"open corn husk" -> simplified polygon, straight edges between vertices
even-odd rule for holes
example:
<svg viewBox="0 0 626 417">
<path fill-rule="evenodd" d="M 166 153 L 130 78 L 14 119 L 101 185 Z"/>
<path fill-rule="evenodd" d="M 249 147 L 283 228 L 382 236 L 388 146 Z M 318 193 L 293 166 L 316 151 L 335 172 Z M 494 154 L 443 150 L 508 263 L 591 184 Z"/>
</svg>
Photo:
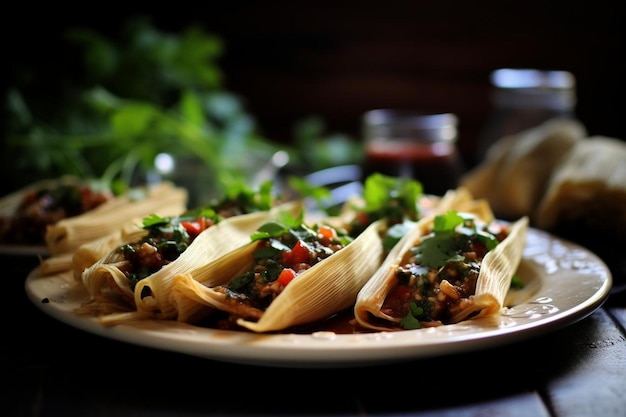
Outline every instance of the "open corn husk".
<svg viewBox="0 0 626 417">
<path fill-rule="evenodd" d="M 266 332 L 283 330 L 296 325 L 309 323 L 325 318 L 354 304 L 356 294 L 377 268 L 385 254 L 381 238 L 388 226 L 386 219 L 381 219 L 373 223 L 351 243 L 340 251 L 304 272 L 288 285 L 285 289 L 270 305 L 267 309 L 254 318 L 238 319 L 237 324 L 255 332 Z M 173 294 L 177 308 L 179 321 L 191 322 L 213 310 L 221 310 L 237 315 L 237 307 L 227 302 L 223 293 L 209 287 L 220 285 L 226 285 L 235 277 L 248 270 L 252 261 L 252 254 L 257 246 L 253 243 L 216 261 L 187 274 L 182 274 L 176 277 L 176 284 Z M 454 190 L 449 190 L 443 197 L 434 199 L 430 196 L 424 211 L 430 213 L 444 212 L 453 208 L 473 204 L 472 196 L 467 189 L 461 188 Z M 353 199 L 346 204 L 338 217 L 324 219 L 323 223 L 341 228 L 352 221 L 355 214 L 355 207 L 361 207 L 360 199 Z"/>
<path fill-rule="evenodd" d="M 82 272 L 82 281 L 91 298 L 82 311 L 97 310 L 98 303 L 110 307 L 117 303 L 119 314 L 114 313 L 101 315 L 100 320 L 102 324 L 113 325 L 132 320 L 150 318 L 169 318 L 176 313 L 170 301 L 170 296 L 174 275 L 192 270 L 208 261 L 219 258 L 249 242 L 250 235 L 261 225 L 280 212 L 287 211 L 295 214 L 303 208 L 301 202 L 290 202 L 279 205 L 268 211 L 255 212 L 223 219 L 218 223 L 208 228 L 198 235 L 189 247 L 175 260 L 158 271 L 137 283 L 136 287 L 132 289 L 128 280 L 120 268 L 124 260 L 115 249 Z"/>
<path fill-rule="evenodd" d="M 136 241 L 145 235 L 146 231 L 137 226 L 140 222 L 139 218 L 133 226 L 128 225 L 97 240 L 82 245 L 72 254 L 72 269 L 75 280 L 82 282 L 82 275 L 85 270 L 96 263 L 120 245 L 126 242 Z"/>
<path fill-rule="evenodd" d="M 452 324 L 466 319 L 482 317 L 498 314 L 502 307 L 513 276 L 521 260 L 529 218 L 523 217 L 511 225 L 509 235 L 483 258 L 474 294 L 458 303 L 462 307 L 449 319 Z M 381 309 L 386 298 L 396 283 L 395 268 L 399 265 L 404 265 L 411 256 L 411 248 L 415 246 L 423 236 L 427 235 L 432 230 L 435 214 L 431 214 L 419 221 L 415 228 L 400 241 L 387 256 L 379 268 L 358 294 L 354 309 L 355 318 L 360 325 L 368 329 L 383 331 L 388 330 L 401 330 L 399 323 L 401 319 L 384 313 Z M 456 211 L 472 212 L 487 222 L 493 219 L 487 200 L 478 200 L 472 203 L 458 206 Z"/>
<path fill-rule="evenodd" d="M 381 235 L 387 226 L 385 220 L 378 220 L 370 225 L 350 243 L 342 249 L 303 272 L 286 286 L 264 311 L 259 311 L 258 317 L 238 318 L 237 324 L 247 329 L 258 333 L 284 330 L 293 326 L 314 322 L 330 316 L 343 310 L 353 304 L 357 293 L 381 263 L 383 254 Z M 174 292 L 179 310 L 178 321 L 188 321 L 196 316 L 199 307 L 205 310 L 220 310 L 237 315 L 238 309 L 236 303 L 228 303 L 225 294 L 210 287 L 209 282 L 227 284 L 241 273 L 248 270 L 254 263 L 252 252 L 256 249 L 256 241 L 232 254 L 230 259 L 222 258 L 197 271 L 177 276 Z"/>
<path fill-rule="evenodd" d="M 126 224 L 122 227 L 111 232 L 99 238 L 84 244 L 79 247 L 73 252 L 63 253 L 46 258 L 41 261 L 39 269 L 39 273 L 44 276 L 51 275 L 66 271 L 71 270 L 75 280 L 80 281 L 82 272 L 120 245 L 125 242 L 131 241 L 139 238 L 146 232 L 137 226 L 142 220 L 136 219 L 136 224 Z"/>
<path fill-rule="evenodd" d="M 135 219 L 154 213 L 164 216 L 173 215 L 183 212 L 186 208 L 187 198 L 187 191 L 168 182 L 164 182 L 149 187 L 135 188 L 123 195 L 114 198 L 86 213 L 75 217 L 64 219 L 47 228 L 45 239 L 48 251 L 53 256 L 65 253 L 72 253 L 82 245 L 91 241 L 98 239 L 116 229 L 128 225 L 132 225 Z"/>
</svg>

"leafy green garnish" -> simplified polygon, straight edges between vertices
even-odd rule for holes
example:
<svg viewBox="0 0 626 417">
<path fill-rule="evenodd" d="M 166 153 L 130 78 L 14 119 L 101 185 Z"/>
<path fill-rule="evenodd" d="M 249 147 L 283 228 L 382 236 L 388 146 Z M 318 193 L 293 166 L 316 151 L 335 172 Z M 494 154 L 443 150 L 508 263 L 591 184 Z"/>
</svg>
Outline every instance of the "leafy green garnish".
<svg viewBox="0 0 626 417">
<path fill-rule="evenodd" d="M 224 210 L 233 212 L 233 214 L 243 214 L 261 211 L 267 211 L 273 207 L 277 199 L 273 194 L 274 189 L 271 181 L 265 181 L 255 188 L 243 182 L 234 182 L 226 187 L 221 198 L 212 198 L 207 205 L 217 211 Z"/>
<path fill-rule="evenodd" d="M 311 185 L 307 180 L 301 177 L 289 176 L 287 179 L 288 185 L 302 198 L 312 198 L 317 203 L 319 207 L 325 207 L 325 203 L 329 202 L 331 197 L 331 193 L 329 188 L 324 186 Z"/>
<path fill-rule="evenodd" d="M 260 226 L 251 236 L 252 241 L 270 238 L 271 237 L 277 237 L 288 232 L 289 228 L 283 224 L 276 222 L 269 222 Z"/>
<path fill-rule="evenodd" d="M 519 276 L 515 275 L 514 275 L 511 280 L 510 288 L 515 289 L 520 289 L 524 288 L 525 284 L 524 282 Z"/>
<path fill-rule="evenodd" d="M 304 213 L 302 211 L 295 217 L 291 213 L 284 211 L 286 212 L 279 212 L 276 220 L 265 223 L 259 227 L 256 231 L 251 234 L 251 240 L 253 241 L 275 237 L 279 237 L 286 233 L 291 233 L 292 229 L 297 229 L 303 226 Z"/>
<path fill-rule="evenodd" d="M 348 227 L 351 236 L 356 237 L 372 223 L 381 219 L 385 219 L 390 227 L 394 225 L 418 220 L 420 216 L 420 209 L 419 202 L 422 195 L 422 186 L 420 182 L 409 178 L 386 176 L 378 173 L 374 173 L 366 178 L 363 191 L 363 201 L 356 201 L 351 208 L 358 214 Z M 390 231 L 391 235 L 387 241 L 389 245 L 400 237 L 402 230 L 407 231 L 402 226 Z"/>
<path fill-rule="evenodd" d="M 437 233 L 440 232 L 450 232 L 454 231 L 457 226 L 463 224 L 464 218 L 455 211 L 450 211 L 444 215 L 440 215 L 435 217 L 434 222 L 433 232 Z"/>
<path fill-rule="evenodd" d="M 400 321 L 400 325 L 401 325 L 403 329 L 408 330 L 420 329 L 422 326 L 419 320 L 410 313 L 406 313 L 408 314 Z"/>
<path fill-rule="evenodd" d="M 401 223 L 395 224 L 388 228 L 383 238 L 383 247 L 387 250 L 392 249 L 406 234 L 411 228 L 415 226 L 415 222 L 407 220 Z"/>
<path fill-rule="evenodd" d="M 468 249 L 469 243 L 473 238 L 484 244 L 488 250 L 492 250 L 498 243 L 497 237 L 486 231 L 481 229 L 476 223 L 476 218 L 472 215 L 455 211 L 449 211 L 449 212 L 435 217 L 434 222 L 434 226 L 432 232 L 421 239 L 421 243 L 412 249 L 419 264 L 438 269 L 445 265 L 448 261 L 463 261 L 463 257 L 458 253 Z"/>
<path fill-rule="evenodd" d="M 142 223 L 144 228 L 149 228 L 158 225 L 166 224 L 170 221 L 169 220 L 153 213 L 148 216 L 143 218 Z"/>
<path fill-rule="evenodd" d="M 403 328 L 407 330 L 417 329 L 422 328 L 421 321 L 430 321 L 431 319 L 430 313 L 431 307 L 431 303 L 427 301 L 417 302 L 419 301 L 414 301 L 409 304 L 409 311 L 406 315 L 401 321 L 400 324 Z"/>
<path fill-rule="evenodd" d="M 377 219 L 385 217 L 394 220 L 401 221 L 405 219 L 413 220 L 417 220 L 419 213 L 419 207 L 418 202 L 423 193 L 423 189 L 421 183 L 413 179 L 400 177 L 392 177 L 377 173 L 374 173 L 366 178 L 364 185 L 363 196 L 365 203 L 363 209 L 371 215 L 370 217 Z"/>
</svg>

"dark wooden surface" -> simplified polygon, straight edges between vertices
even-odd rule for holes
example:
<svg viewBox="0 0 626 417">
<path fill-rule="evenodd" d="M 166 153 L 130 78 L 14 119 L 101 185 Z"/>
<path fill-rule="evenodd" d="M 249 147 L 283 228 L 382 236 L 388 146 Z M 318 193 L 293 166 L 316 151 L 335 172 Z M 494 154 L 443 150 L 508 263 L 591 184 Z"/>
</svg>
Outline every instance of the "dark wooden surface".
<svg viewBox="0 0 626 417">
<path fill-rule="evenodd" d="M 2 256 L 1 263 L 9 266 L 4 273 L 4 330 L 2 340 L 3 415 L 32 417 L 47 416 L 258 416 L 281 415 L 307 416 L 320 415 L 347 416 L 485 416 L 623 416 L 626 409 L 626 307 L 625 276 L 616 277 L 613 291 L 604 305 L 589 316 L 562 329 L 519 343 L 471 352 L 383 365 L 336 369 L 295 369 L 231 364 L 133 345 L 104 338 L 72 328 L 44 314 L 26 298 L 23 287 L 25 277 L 37 264 L 36 258 Z"/>
</svg>

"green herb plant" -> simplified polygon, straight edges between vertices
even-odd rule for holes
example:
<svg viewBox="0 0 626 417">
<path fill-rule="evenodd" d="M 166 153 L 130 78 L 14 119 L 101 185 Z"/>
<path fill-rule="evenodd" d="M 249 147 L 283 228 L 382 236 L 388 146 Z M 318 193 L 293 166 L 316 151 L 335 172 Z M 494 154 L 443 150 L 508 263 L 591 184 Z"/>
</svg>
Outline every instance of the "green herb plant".
<svg viewBox="0 0 626 417">
<path fill-rule="evenodd" d="M 42 121 L 32 109 L 37 106 L 17 88 L 11 88 L 7 96 L 7 105 L 11 115 L 7 138 L 5 160 L 20 172 L 31 172 L 37 179 L 69 174 L 84 178 L 98 178 L 108 184 L 126 186 L 139 182 L 149 182 L 152 175 L 163 175 L 154 164 L 158 154 L 166 154 L 186 163 L 194 163 L 202 168 L 203 187 L 220 191 L 249 180 L 253 168 L 261 161 L 265 162 L 278 150 L 284 148 L 259 134 L 255 121 L 244 109 L 241 99 L 223 88 L 223 76 L 216 62 L 224 50 L 221 39 L 193 26 L 176 35 L 159 32 L 145 19 L 130 21 L 121 38 L 111 39 L 89 29 L 76 28 L 67 31 L 67 41 L 79 49 L 82 59 L 82 78 L 76 79 L 59 105 L 57 113 Z M 243 149 L 247 157 L 240 157 Z"/>
</svg>

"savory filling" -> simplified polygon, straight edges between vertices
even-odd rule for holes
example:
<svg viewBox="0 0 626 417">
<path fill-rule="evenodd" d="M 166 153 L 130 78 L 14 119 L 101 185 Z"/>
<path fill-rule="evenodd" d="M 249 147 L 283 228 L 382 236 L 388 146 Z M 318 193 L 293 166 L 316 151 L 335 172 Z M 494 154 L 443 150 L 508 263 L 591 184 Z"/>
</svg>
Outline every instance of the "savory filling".
<svg viewBox="0 0 626 417">
<path fill-rule="evenodd" d="M 26 194 L 7 225 L 3 226 L 4 231 L 2 241 L 8 243 L 31 245 L 40 245 L 45 244 L 45 235 L 47 226 L 55 224 L 61 220 L 83 214 L 97 207 L 114 197 L 113 193 L 108 190 L 97 190 L 87 185 L 77 184 L 63 184 L 57 186 L 35 190 Z"/>
<path fill-rule="evenodd" d="M 180 216 L 163 218 L 155 215 L 149 216 L 143 220 L 143 228 L 149 232 L 143 238 L 138 241 L 122 245 L 116 251 L 116 255 L 121 257 L 125 260 L 119 264 L 119 268 L 129 280 L 130 286 L 133 290 L 139 281 L 158 271 L 164 266 L 176 260 L 189 246 L 200 233 L 218 222 L 220 218 L 211 209 L 186 213 Z"/>
<path fill-rule="evenodd" d="M 272 221 L 262 226 L 252 238 L 257 241 L 253 264 L 248 271 L 235 278 L 229 285 L 215 287 L 215 291 L 220 292 L 226 295 L 225 301 L 229 306 L 230 313 L 226 319 L 220 321 L 217 326 L 223 329 L 236 329 L 235 321 L 239 318 L 258 320 L 274 299 L 280 295 L 287 285 L 305 271 L 339 251 L 351 242 L 352 238 L 331 226 L 323 225 L 308 226 L 303 224 L 288 226 Z"/>
<path fill-rule="evenodd" d="M 356 209 L 356 214 L 348 226 L 350 236 L 355 237 L 361 233 L 372 223 L 380 219 L 386 219 L 388 226 L 384 244 L 387 249 L 391 248 L 411 226 L 410 222 L 416 222 L 421 216 L 419 203 L 423 195 L 421 183 L 412 179 L 391 177 L 380 174 L 373 174 L 368 177 L 364 185 L 364 206 Z"/>
<path fill-rule="evenodd" d="M 117 256 L 124 259 L 118 266 L 129 280 L 130 288 L 134 290 L 137 282 L 157 272 L 164 266 L 174 261 L 184 252 L 200 233 L 218 222 L 222 219 L 258 211 L 268 210 L 275 202 L 271 194 L 271 184 L 267 183 L 262 185 L 258 192 L 247 188 L 238 188 L 233 190 L 221 200 L 212 202 L 205 207 L 188 211 L 179 216 L 161 217 L 154 214 L 143 219 L 143 228 L 149 232 L 138 241 L 122 245 L 116 251 Z"/>
<path fill-rule="evenodd" d="M 508 235 L 508 229 L 506 225 L 493 222 L 486 224 L 470 214 L 451 212 L 435 218 L 434 227 L 431 233 L 423 237 L 417 245 L 412 248 L 410 258 L 402 265 L 396 266 L 394 275 L 395 284 L 387 295 L 382 307 L 382 312 L 392 317 L 399 319 L 398 326 L 404 330 L 450 323 L 450 318 L 465 307 L 471 295 L 475 294 L 476 284 L 483 258 L 490 251 Z"/>
</svg>

